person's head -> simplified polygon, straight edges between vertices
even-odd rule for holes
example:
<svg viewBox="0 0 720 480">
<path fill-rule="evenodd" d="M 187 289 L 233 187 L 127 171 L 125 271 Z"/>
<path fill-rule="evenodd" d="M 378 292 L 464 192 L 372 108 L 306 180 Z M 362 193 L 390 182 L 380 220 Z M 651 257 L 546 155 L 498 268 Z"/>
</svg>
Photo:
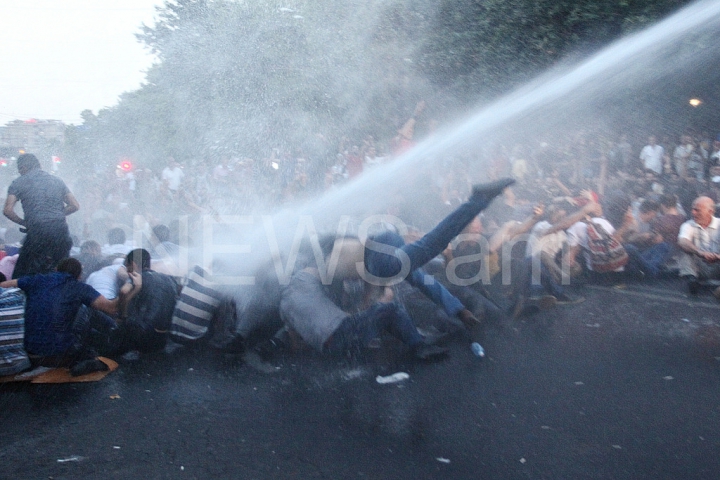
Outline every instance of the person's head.
<svg viewBox="0 0 720 480">
<path fill-rule="evenodd" d="M 56 268 L 57 272 L 70 274 L 74 278 L 79 280 L 82 274 L 82 265 L 77 259 L 73 258 L 65 258 L 59 262 Z"/>
<path fill-rule="evenodd" d="M 82 243 L 80 247 L 80 253 L 86 255 L 96 257 L 100 257 L 102 254 L 101 247 L 99 243 L 93 240 L 89 240 Z"/>
<path fill-rule="evenodd" d="M 160 224 L 152 228 L 153 233 L 159 242 L 166 242 L 170 240 L 170 229 L 165 225 Z"/>
<path fill-rule="evenodd" d="M 676 195 L 672 194 L 664 194 L 660 197 L 659 201 L 661 208 L 664 213 L 668 211 L 677 207 L 678 199 Z"/>
<path fill-rule="evenodd" d="M 654 146 L 656 143 L 656 137 L 654 135 L 650 135 L 652 136 L 649 136 L 648 141 L 649 145 Z"/>
<path fill-rule="evenodd" d="M 126 242 L 126 236 L 124 230 L 121 228 L 114 228 L 108 231 L 108 242 L 110 245 L 123 244 Z"/>
<path fill-rule="evenodd" d="M 134 249 L 128 253 L 124 261 L 124 265 L 129 273 L 136 271 L 140 272 L 151 268 L 151 257 L 149 252 L 144 249 Z"/>
<path fill-rule="evenodd" d="M 715 212 L 715 205 L 712 199 L 706 196 L 701 196 L 694 200 L 691 211 L 692 216 L 696 223 L 704 228 L 708 226 L 712 220 Z"/>
<path fill-rule="evenodd" d="M 660 206 L 658 202 L 651 200 L 644 200 L 639 207 L 639 218 L 643 223 L 648 223 L 654 219 L 658 212 L 660 208 Z"/>
<path fill-rule="evenodd" d="M 622 192 L 614 192 L 606 197 L 603 202 L 603 211 L 606 219 L 616 228 L 623 224 L 624 218 L 631 204 L 630 197 Z"/>
<path fill-rule="evenodd" d="M 40 163 L 36 156 L 32 154 L 21 154 L 17 160 L 17 164 L 18 172 L 23 175 L 33 170 L 41 169 Z"/>
</svg>

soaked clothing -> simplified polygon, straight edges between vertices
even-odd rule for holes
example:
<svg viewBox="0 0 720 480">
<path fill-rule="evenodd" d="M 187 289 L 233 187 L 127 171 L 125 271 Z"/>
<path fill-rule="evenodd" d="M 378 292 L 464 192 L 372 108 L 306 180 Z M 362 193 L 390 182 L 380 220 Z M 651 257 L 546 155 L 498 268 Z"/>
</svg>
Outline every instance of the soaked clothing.
<svg viewBox="0 0 720 480">
<path fill-rule="evenodd" d="M 385 330 L 413 348 L 424 340 L 409 315 L 402 306 L 396 303 L 377 303 L 363 311 L 351 316 L 338 307 L 329 297 L 320 279 L 312 270 L 306 269 L 295 274 L 283 293 L 280 308 L 280 314 L 283 321 L 300 335 L 304 341 L 319 351 L 334 354 L 339 354 L 364 348 Z"/>
<path fill-rule="evenodd" d="M 280 315 L 282 320 L 299 334 L 306 343 L 318 350 L 322 350 L 326 342 L 348 315 L 329 298 L 319 278 L 310 271 L 304 270 L 294 275 L 283 292 L 280 304 Z"/>
<path fill-rule="evenodd" d="M 18 287 L 24 291 L 27 297 L 25 312 L 25 332 L 24 345 L 28 353 L 41 356 L 61 356 L 73 350 L 79 338 L 77 333 L 72 327 L 81 305 L 90 306 L 100 295 L 95 289 L 77 280 L 67 273 L 51 273 L 21 277 L 18 281 Z"/>
<path fill-rule="evenodd" d="M 177 284 L 171 276 L 145 269 L 142 273 L 142 288 L 128 303 L 126 311 L 127 315 L 111 338 L 112 345 L 110 350 L 114 353 L 123 353 L 130 350 L 138 350 L 144 352 L 149 352 L 161 350 L 165 344 L 171 324 L 178 294 Z"/>
<path fill-rule="evenodd" d="M 24 214 L 25 226 L 28 231 L 20 251 L 20 255 L 13 276 L 15 278 L 36 273 L 46 273 L 52 270 L 61 259 L 68 257 L 72 245 L 67 224 L 65 218 L 65 198 L 69 190 L 62 180 L 44 171 L 37 169 L 20 176 L 12 182 L 8 189 L 8 195 L 13 195 L 21 202 Z"/>
</svg>

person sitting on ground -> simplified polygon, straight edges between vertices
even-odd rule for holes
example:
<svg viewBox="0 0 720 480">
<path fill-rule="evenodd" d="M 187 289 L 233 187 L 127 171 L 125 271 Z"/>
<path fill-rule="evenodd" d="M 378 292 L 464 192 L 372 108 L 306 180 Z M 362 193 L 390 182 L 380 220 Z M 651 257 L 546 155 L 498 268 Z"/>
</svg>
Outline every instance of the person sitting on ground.
<svg viewBox="0 0 720 480">
<path fill-rule="evenodd" d="M 111 300 L 107 299 L 90 286 L 79 281 L 82 271 L 81 263 L 72 257 L 60 261 L 56 272 L 26 276 L 0 283 L 1 288 L 19 288 L 26 293 L 24 346 L 30 357 L 33 364 L 52 367 L 69 366 L 73 376 L 108 369 L 104 363 L 96 359 L 96 352 L 83 343 L 87 332 L 78 330 L 75 320 L 82 304 L 101 311 L 109 315 L 117 315 L 127 301 L 131 300 L 142 287 L 142 277 L 135 272 L 130 275 L 134 282 L 134 287 L 123 290 L 118 298 Z"/>
<path fill-rule="evenodd" d="M 701 280 L 720 279 L 720 219 L 715 216 L 715 204 L 711 198 L 702 195 L 693 202 L 691 211 L 692 219 L 683 223 L 678 234 L 678 246 L 684 254 L 680 258 L 680 276 L 686 280 L 689 291 L 693 295 L 697 294 Z M 720 287 L 715 292 L 716 297 L 720 298 Z"/>
<path fill-rule="evenodd" d="M 110 336 L 109 354 L 121 355 L 129 351 L 152 352 L 162 350 L 166 343 L 178 294 L 178 286 L 173 277 L 151 270 L 151 255 L 146 249 L 134 249 L 126 255 L 124 266 L 131 278 L 134 282 L 137 274 L 141 275 L 143 288 L 138 294 L 128 301 L 125 310 L 120 314 L 119 326 Z"/>
<path fill-rule="evenodd" d="M 630 262 L 628 253 L 621 244 L 623 236 L 634 224 L 629 201 L 625 196 L 620 195 L 606 201 L 608 213 L 608 220 L 603 215 L 605 208 L 599 204 L 594 205 L 586 218 L 575 223 L 567 230 L 568 240 L 568 265 L 573 269 L 575 264 L 581 264 L 578 255 L 582 254 L 582 266 L 587 273 L 591 282 L 612 283 L 627 276 L 626 267 L 632 266 L 632 274 L 638 274 L 639 269 L 634 267 Z M 593 237 L 599 237 L 597 243 L 588 235 L 591 225 Z M 599 252 L 594 248 L 598 245 L 603 245 L 606 250 Z M 613 223 L 621 226 L 617 230 Z"/>
<path fill-rule="evenodd" d="M 31 364 L 23 345 L 24 327 L 24 315 L 25 297 L 19 288 L 0 288 L 0 376 L 13 375 L 30 368 Z M 6 281 L 6 276 L 0 273 L 0 283 Z"/>
</svg>

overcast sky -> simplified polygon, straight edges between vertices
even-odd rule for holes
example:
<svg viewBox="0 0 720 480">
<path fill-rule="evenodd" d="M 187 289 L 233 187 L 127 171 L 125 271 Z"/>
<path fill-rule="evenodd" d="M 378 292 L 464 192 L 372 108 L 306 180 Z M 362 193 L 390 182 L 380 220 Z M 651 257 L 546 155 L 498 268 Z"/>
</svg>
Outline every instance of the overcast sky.
<svg viewBox="0 0 720 480">
<path fill-rule="evenodd" d="M 95 113 L 103 107 L 115 105 L 121 92 L 137 89 L 144 78 L 144 71 L 153 63 L 153 58 L 135 38 L 142 24 L 154 24 L 155 7 L 164 4 L 163 0 L 0 0 L 0 126 L 14 119 L 54 119 L 77 124 L 81 123 L 79 112 L 88 108 Z"/>
</svg>

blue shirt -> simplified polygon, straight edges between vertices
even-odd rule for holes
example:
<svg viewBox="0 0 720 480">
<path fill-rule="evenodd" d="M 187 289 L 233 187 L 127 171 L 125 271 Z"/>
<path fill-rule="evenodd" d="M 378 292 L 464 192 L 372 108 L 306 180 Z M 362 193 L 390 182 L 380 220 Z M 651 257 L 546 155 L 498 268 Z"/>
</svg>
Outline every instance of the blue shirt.
<svg viewBox="0 0 720 480">
<path fill-rule="evenodd" d="M 18 287 L 26 293 L 25 322 L 25 336 L 24 340 L 25 348 L 31 354 L 46 356 L 63 355 L 73 347 L 77 340 L 72 330 L 73 322 L 82 304 L 90 306 L 100 295 L 95 289 L 83 283 L 78 281 L 69 274 L 56 272 L 22 277 L 18 279 Z"/>
</svg>

